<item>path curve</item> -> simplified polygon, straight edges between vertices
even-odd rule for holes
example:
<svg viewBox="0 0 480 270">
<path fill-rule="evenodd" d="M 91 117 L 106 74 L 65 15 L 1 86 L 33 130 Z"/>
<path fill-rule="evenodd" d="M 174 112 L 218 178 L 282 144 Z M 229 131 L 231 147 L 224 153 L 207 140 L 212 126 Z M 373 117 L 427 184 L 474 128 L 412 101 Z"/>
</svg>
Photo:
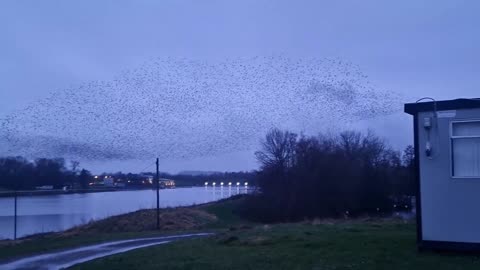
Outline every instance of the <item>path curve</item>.
<svg viewBox="0 0 480 270">
<path fill-rule="evenodd" d="M 155 245 L 165 244 L 179 239 L 199 237 L 203 237 L 213 235 L 213 233 L 197 233 L 193 234 L 188 234 L 156 237 L 133 239 L 109 242 L 66 250 L 37 255 L 20 259 L 1 265 L 0 264 L 0 269 L 7 270 L 50 270 L 66 268 L 81 263 L 95 259 L 132 250 Z"/>
</svg>

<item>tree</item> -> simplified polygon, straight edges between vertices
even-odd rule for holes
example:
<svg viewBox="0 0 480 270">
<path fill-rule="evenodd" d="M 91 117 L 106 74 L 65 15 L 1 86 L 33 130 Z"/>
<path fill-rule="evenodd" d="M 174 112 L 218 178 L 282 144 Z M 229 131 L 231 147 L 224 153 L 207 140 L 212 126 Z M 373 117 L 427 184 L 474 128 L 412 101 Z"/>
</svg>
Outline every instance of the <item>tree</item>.
<svg viewBox="0 0 480 270">
<path fill-rule="evenodd" d="M 294 153 L 296 144 L 297 135 L 293 133 L 286 131 L 282 131 L 278 129 L 271 129 L 267 134 L 264 140 L 261 142 L 262 150 L 255 153 L 257 160 L 261 163 L 264 168 L 269 167 L 273 167 L 278 168 L 284 170 L 292 166 L 293 164 Z"/>
<path fill-rule="evenodd" d="M 297 140 L 297 135 L 288 131 L 282 131 L 278 129 L 272 129 L 266 134 L 265 138 L 261 142 L 261 150 L 256 152 L 255 154 L 262 167 L 259 177 L 258 185 L 261 190 L 263 195 L 271 202 L 270 207 L 268 211 L 272 213 L 279 211 L 279 215 L 282 214 L 288 216 L 296 199 L 295 197 L 296 193 L 289 192 L 288 189 L 291 185 L 292 178 L 290 177 L 291 169 L 293 168 L 295 159 L 295 151 Z"/>
<path fill-rule="evenodd" d="M 51 185 L 58 188 L 64 185 L 65 179 L 65 171 L 66 173 L 65 164 L 65 160 L 60 158 L 54 159 L 39 158 L 35 160 L 35 176 L 37 179 L 39 185 Z"/>
<path fill-rule="evenodd" d="M 0 158 L 0 186 L 10 189 L 25 189 L 30 187 L 34 185 L 35 178 L 34 175 L 34 168 L 33 164 L 24 158 L 20 157 L 7 157 L 5 158 Z"/>
<path fill-rule="evenodd" d="M 82 169 L 78 177 L 79 183 L 81 187 L 81 188 L 85 189 L 88 188 L 89 182 L 92 178 L 92 177 L 91 173 L 87 170 L 86 169 Z"/>
<path fill-rule="evenodd" d="M 414 148 L 412 145 L 408 145 L 405 149 L 403 153 L 403 165 L 408 168 L 413 168 L 414 166 L 415 153 Z"/>
<path fill-rule="evenodd" d="M 59 188 L 69 184 L 73 186 L 73 183 L 79 179 L 78 170 L 79 162 L 75 161 L 70 162 L 71 171 L 65 167 L 65 159 L 57 159 L 39 158 L 32 162 L 22 157 L 4 157 L 0 159 L 0 187 L 11 189 L 33 189 L 38 186 L 51 185 L 55 188 Z"/>
<path fill-rule="evenodd" d="M 394 194 L 397 190 L 395 183 L 399 181 L 403 169 L 401 156 L 400 152 L 391 149 L 382 139 L 371 132 L 365 134 L 353 131 L 343 132 L 337 135 L 302 136 L 298 139 L 296 134 L 275 129 L 268 132 L 261 144 L 261 150 L 255 153 L 262 167 L 257 180 L 260 188 L 260 193 L 248 200 L 245 213 L 260 220 L 269 221 L 301 220 L 305 218 L 320 217 L 341 217 L 345 215 L 355 215 L 388 213 L 392 211 Z"/>
<path fill-rule="evenodd" d="M 405 174 L 404 172 L 405 178 L 405 183 L 404 192 L 409 195 L 415 195 L 416 193 L 415 182 L 416 184 L 415 173 L 415 151 L 413 146 L 409 144 L 405 149 L 403 153 L 403 163 Z"/>
<path fill-rule="evenodd" d="M 80 163 L 81 162 L 77 161 L 71 160 L 73 161 L 70 161 L 71 170 L 75 175 L 76 173 L 78 168 L 80 164 Z"/>
</svg>

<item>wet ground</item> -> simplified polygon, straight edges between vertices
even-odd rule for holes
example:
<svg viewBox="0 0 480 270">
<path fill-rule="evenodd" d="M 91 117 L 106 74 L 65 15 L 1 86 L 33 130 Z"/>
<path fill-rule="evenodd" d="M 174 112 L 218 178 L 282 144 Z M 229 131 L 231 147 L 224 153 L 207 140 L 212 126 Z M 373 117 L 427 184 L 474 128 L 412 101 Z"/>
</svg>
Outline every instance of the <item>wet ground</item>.
<svg viewBox="0 0 480 270">
<path fill-rule="evenodd" d="M 95 259 L 132 250 L 155 245 L 166 244 L 173 241 L 181 239 L 210 236 L 212 233 L 199 233 L 195 234 L 189 234 L 138 239 L 126 240 L 110 242 L 72 249 L 37 255 L 5 263 L 0 265 L 0 269 L 7 270 L 49 270 L 66 268 L 81 263 Z"/>
</svg>

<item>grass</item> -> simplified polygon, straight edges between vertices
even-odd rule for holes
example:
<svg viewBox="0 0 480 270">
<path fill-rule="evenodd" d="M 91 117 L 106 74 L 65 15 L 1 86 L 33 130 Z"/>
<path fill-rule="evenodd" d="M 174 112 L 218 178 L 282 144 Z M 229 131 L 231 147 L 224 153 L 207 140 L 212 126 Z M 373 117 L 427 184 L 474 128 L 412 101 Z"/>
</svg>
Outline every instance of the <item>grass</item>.
<svg viewBox="0 0 480 270">
<path fill-rule="evenodd" d="M 143 237 L 166 235 L 203 231 L 220 231 L 224 228 L 227 229 L 234 224 L 241 224 L 241 219 L 230 211 L 242 200 L 224 200 L 220 202 L 191 207 L 185 207 L 161 209 L 160 216 L 160 231 L 156 230 L 156 210 L 142 210 L 112 217 L 90 223 L 59 233 L 49 233 L 36 235 L 15 241 L 7 240 L 0 241 L 0 262 L 20 257 L 36 254 L 44 253 L 50 251 L 59 250 L 110 241 Z"/>
<path fill-rule="evenodd" d="M 417 253 L 415 243 L 415 230 L 413 224 L 387 223 L 348 223 L 344 224 L 282 224 L 270 226 L 260 226 L 250 229 L 223 233 L 212 238 L 181 241 L 166 245 L 141 249 L 96 260 L 73 267 L 72 270 L 89 269 L 243 269 L 359 269 L 411 269 L 434 270 L 453 269 L 480 269 L 480 261 L 478 257 L 429 253 Z"/>
<path fill-rule="evenodd" d="M 157 228 L 157 215 L 156 210 L 153 209 L 141 210 L 96 221 L 71 229 L 62 234 L 72 234 L 79 235 L 83 233 L 130 232 L 136 232 L 155 231 Z M 190 207 L 180 207 L 178 208 L 168 208 L 160 210 L 159 223 L 159 227 L 160 231 L 185 231 L 203 227 L 208 224 L 214 223 L 218 218 L 214 215 L 209 213 L 202 209 Z"/>
<path fill-rule="evenodd" d="M 217 229 L 228 229 L 232 227 L 251 226 L 256 224 L 256 223 L 248 221 L 235 214 L 235 209 L 238 209 L 239 205 L 243 202 L 244 198 L 245 197 L 239 196 L 219 201 L 215 203 L 211 203 L 198 207 L 201 209 L 216 216 L 217 220 L 214 222 L 207 225 L 206 228 Z"/>
<path fill-rule="evenodd" d="M 95 260 L 75 266 L 71 269 L 243 269 L 320 269 L 324 270 L 335 269 L 420 269 L 424 270 L 433 269 L 437 270 L 452 269 L 480 269 L 480 260 L 478 256 L 468 256 L 440 253 L 417 253 L 415 241 L 415 225 L 397 220 L 356 220 L 352 221 L 324 220 L 296 223 L 266 225 L 245 221 L 234 213 L 242 198 L 193 207 L 193 212 L 187 211 L 182 214 L 202 211 L 217 218 L 205 220 L 204 215 L 200 215 L 198 226 L 188 227 L 195 231 L 214 231 L 218 234 L 212 237 L 178 241 L 173 243 L 140 249 Z M 77 229 L 75 234 L 48 235 L 5 246 L 0 246 L 0 258 L 36 253 L 54 249 L 60 249 L 111 240 L 160 235 L 158 231 L 121 232 L 111 233 L 105 232 L 102 228 L 111 226 L 112 222 L 123 222 L 130 215 L 123 215 L 116 218 L 92 224 L 81 229 Z M 167 227 L 173 230 L 166 233 L 185 233 L 184 229 L 175 232 L 174 227 Z M 149 216 L 133 212 L 130 217 Z M 189 222 L 196 219 L 186 218 Z"/>
</svg>

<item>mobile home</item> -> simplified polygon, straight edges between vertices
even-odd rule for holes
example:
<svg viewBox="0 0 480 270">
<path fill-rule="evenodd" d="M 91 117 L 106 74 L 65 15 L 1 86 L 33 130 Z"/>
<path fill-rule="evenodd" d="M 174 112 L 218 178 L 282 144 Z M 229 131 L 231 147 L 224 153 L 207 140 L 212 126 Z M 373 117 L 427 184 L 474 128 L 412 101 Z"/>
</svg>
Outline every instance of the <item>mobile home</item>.
<svg viewBox="0 0 480 270">
<path fill-rule="evenodd" d="M 419 249 L 480 250 L 480 178 L 480 99 L 456 99 L 454 100 L 436 101 L 434 100 L 405 104 L 405 112 L 413 116 L 414 130 L 414 140 L 417 187 L 416 205 L 417 209 L 417 237 Z"/>
</svg>

